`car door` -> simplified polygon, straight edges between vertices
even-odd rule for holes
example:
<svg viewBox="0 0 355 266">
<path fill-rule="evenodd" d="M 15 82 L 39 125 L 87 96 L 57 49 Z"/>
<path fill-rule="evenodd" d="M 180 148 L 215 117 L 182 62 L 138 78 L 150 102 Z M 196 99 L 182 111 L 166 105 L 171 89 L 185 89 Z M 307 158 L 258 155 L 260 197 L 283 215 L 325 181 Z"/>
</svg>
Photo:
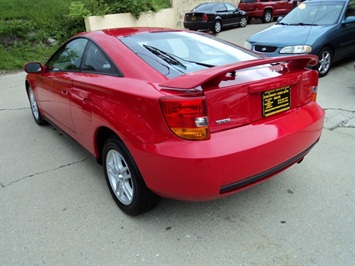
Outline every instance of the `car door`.
<svg viewBox="0 0 355 266">
<path fill-rule="evenodd" d="M 284 2 L 280 0 L 272 0 L 271 3 L 272 1 L 273 9 L 273 14 L 274 16 L 279 15 L 281 15 L 285 13 L 284 7 L 285 9 Z"/>
<path fill-rule="evenodd" d="M 226 25 L 230 24 L 231 16 L 227 11 L 226 6 L 222 3 L 218 3 L 216 9 L 217 16 L 219 16 L 222 20 L 222 25 Z"/>
<path fill-rule="evenodd" d="M 355 1 L 353 0 L 352 0 L 347 7 L 345 14 L 340 23 L 339 26 L 338 30 L 337 30 L 334 38 L 338 43 L 338 45 L 337 50 L 335 55 L 337 60 L 338 59 L 343 58 L 355 53 L 355 37 L 354 39 L 355 33 Z M 349 20 L 350 19 L 354 20 L 351 23 Z M 348 24 L 346 21 L 348 20 Z"/>
<path fill-rule="evenodd" d="M 253 14 L 256 9 L 258 0 L 241 0 L 238 6 L 239 8 L 240 9 L 247 12 L 252 12 L 253 12 Z"/>
<path fill-rule="evenodd" d="M 227 12 L 230 13 L 230 24 L 239 24 L 241 16 L 241 14 L 237 8 L 231 4 L 229 3 L 224 4 L 226 5 Z"/>
<path fill-rule="evenodd" d="M 92 141 L 94 138 L 94 127 L 92 124 L 94 108 L 99 105 L 98 102 L 102 101 L 102 88 L 113 86 L 119 82 L 118 78 L 121 76 L 119 72 L 113 63 L 99 47 L 91 41 L 89 41 L 84 54 L 81 66 L 81 71 L 75 77 L 72 88 L 71 95 L 72 93 L 71 110 L 73 124 L 77 139 L 80 144 L 92 152 Z"/>
<path fill-rule="evenodd" d="M 41 77 L 40 85 L 38 87 L 39 100 L 43 107 L 43 109 L 53 122 L 59 127 L 73 137 L 74 133 L 73 124 L 70 110 L 72 82 L 76 74 L 79 70 L 82 57 L 87 41 L 85 38 L 79 38 L 71 41 L 62 46 L 51 58 L 46 64 L 47 70 Z"/>
</svg>

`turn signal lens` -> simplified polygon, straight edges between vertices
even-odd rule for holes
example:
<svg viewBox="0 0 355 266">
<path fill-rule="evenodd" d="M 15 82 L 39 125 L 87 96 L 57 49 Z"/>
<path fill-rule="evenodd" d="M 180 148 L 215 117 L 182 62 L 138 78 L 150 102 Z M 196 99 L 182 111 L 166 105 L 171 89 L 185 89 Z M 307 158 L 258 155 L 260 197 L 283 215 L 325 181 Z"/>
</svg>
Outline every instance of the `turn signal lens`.
<svg viewBox="0 0 355 266">
<path fill-rule="evenodd" d="M 312 89 L 312 96 L 311 97 L 312 101 L 316 102 L 318 87 L 317 86 L 313 86 Z"/>
<path fill-rule="evenodd" d="M 194 98 L 183 98 L 177 97 L 171 98 L 167 98 L 169 97 L 160 99 L 160 105 L 166 121 L 169 127 L 175 135 L 181 138 L 189 140 L 206 140 L 210 138 L 209 125 L 208 123 L 207 110 L 204 97 Z"/>
</svg>

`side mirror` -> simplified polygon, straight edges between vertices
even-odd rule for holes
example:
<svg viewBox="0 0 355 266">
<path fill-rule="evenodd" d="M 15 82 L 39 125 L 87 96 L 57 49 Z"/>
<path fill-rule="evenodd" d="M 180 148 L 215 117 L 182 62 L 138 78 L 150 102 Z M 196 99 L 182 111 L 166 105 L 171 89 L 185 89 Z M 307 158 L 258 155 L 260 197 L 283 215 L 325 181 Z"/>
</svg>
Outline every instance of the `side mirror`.
<svg viewBox="0 0 355 266">
<path fill-rule="evenodd" d="M 30 73 L 41 73 L 42 71 L 42 64 L 37 62 L 33 62 L 31 63 L 27 63 L 24 68 L 25 72 Z"/>
<path fill-rule="evenodd" d="M 355 23 L 355 16 L 351 16 L 347 17 L 343 22 L 342 20 L 342 25 L 350 24 L 351 23 Z"/>
</svg>

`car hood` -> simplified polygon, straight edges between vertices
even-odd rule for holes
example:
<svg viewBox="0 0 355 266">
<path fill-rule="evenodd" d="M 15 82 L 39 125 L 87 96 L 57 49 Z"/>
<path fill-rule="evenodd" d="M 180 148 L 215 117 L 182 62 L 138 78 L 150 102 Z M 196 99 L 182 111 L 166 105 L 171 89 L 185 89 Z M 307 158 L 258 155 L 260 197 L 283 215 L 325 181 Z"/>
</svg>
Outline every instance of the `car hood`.
<svg viewBox="0 0 355 266">
<path fill-rule="evenodd" d="M 306 44 L 313 45 L 314 43 L 319 37 L 324 35 L 333 25 L 311 26 L 301 26 L 279 25 L 275 25 L 249 37 L 247 41 L 253 44 L 259 44 L 279 46 L 291 45 Z"/>
</svg>

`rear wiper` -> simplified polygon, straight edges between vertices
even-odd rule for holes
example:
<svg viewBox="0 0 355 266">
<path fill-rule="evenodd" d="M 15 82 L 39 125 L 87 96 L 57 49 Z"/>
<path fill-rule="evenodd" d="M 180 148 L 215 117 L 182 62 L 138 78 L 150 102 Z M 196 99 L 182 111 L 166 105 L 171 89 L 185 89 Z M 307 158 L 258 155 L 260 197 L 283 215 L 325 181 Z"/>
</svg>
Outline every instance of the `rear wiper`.
<svg viewBox="0 0 355 266">
<path fill-rule="evenodd" d="M 215 67 L 215 65 L 210 64 L 201 62 L 193 61 L 185 59 L 179 57 L 174 55 L 176 57 L 184 61 L 195 64 L 200 65 L 202 66 L 212 68 L 210 67 Z"/>
<path fill-rule="evenodd" d="M 176 65 L 181 67 L 185 69 L 187 69 L 187 67 L 175 58 L 175 57 L 168 53 L 155 47 L 148 45 L 144 45 L 146 44 L 142 45 L 148 50 L 159 57 L 160 58 L 168 63 L 172 65 Z"/>
<path fill-rule="evenodd" d="M 159 49 L 158 48 L 147 45 L 143 45 L 145 48 L 152 52 L 160 57 L 160 54 L 164 54 L 162 55 L 167 56 L 179 65 L 184 67 L 186 70 L 186 66 L 182 64 L 179 60 L 180 60 L 191 63 L 211 68 L 216 66 L 211 64 L 200 62 L 185 59 L 173 54 L 167 52 Z M 165 59 L 163 58 L 162 58 L 163 60 Z M 159 54 L 157 54 L 158 52 Z M 170 63 L 169 61 L 168 63 Z"/>
</svg>

